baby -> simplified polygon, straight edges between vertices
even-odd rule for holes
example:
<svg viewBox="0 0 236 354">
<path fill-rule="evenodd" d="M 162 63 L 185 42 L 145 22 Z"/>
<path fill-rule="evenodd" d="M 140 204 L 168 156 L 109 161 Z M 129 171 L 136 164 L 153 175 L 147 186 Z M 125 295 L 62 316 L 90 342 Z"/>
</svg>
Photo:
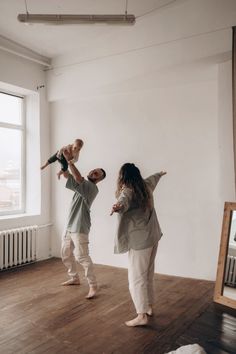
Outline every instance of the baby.
<svg viewBox="0 0 236 354">
<path fill-rule="evenodd" d="M 60 176 L 68 169 L 68 162 L 73 162 L 73 163 L 77 162 L 79 157 L 79 153 L 83 145 L 83 141 L 80 139 L 76 139 L 73 144 L 68 145 L 63 147 L 52 156 L 48 159 L 48 160 L 41 168 L 42 171 L 45 168 L 50 164 L 56 161 L 59 161 L 61 165 L 61 169 L 57 174 L 59 180 Z M 73 157 L 70 161 L 67 161 L 64 155 L 64 152 L 66 152 Z"/>
</svg>

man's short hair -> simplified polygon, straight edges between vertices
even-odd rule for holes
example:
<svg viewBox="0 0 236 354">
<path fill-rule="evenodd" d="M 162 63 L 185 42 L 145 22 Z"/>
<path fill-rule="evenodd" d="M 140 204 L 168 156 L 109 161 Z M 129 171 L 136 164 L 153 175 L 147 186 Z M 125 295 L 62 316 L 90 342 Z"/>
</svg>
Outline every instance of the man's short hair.
<svg viewBox="0 0 236 354">
<path fill-rule="evenodd" d="M 103 173 L 103 180 L 106 176 L 106 173 L 104 169 L 101 168 L 101 170 Z"/>
</svg>

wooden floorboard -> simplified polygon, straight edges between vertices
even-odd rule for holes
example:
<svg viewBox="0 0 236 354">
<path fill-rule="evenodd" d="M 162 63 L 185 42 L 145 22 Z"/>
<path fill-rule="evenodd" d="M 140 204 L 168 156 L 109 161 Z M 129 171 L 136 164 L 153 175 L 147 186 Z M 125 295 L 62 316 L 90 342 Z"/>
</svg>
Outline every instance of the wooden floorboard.
<svg viewBox="0 0 236 354">
<path fill-rule="evenodd" d="M 210 304 L 206 310 L 191 324 L 182 336 L 180 336 L 176 342 L 176 347 L 187 344 L 192 343 L 197 339 L 198 343 L 205 348 L 206 351 L 213 354 L 236 353 L 236 315 L 235 310 L 231 310 L 219 305 L 215 304 Z"/>
<path fill-rule="evenodd" d="M 135 313 L 128 289 L 126 270 L 107 266 L 95 265 L 96 272 L 100 287 L 97 298 L 92 300 L 86 300 L 87 286 L 81 269 L 82 284 L 78 286 L 64 287 L 60 285 L 66 278 L 66 270 L 59 259 L 51 259 L 16 270 L 0 273 L 0 354 L 7 354 L 45 353 L 54 354 L 141 354 L 150 353 L 163 354 L 182 345 L 198 343 L 204 347 L 208 353 L 220 354 L 231 353 L 236 353 L 236 327 L 235 312 L 228 313 L 224 308 L 213 305 L 212 300 L 214 286 L 213 282 L 161 275 L 155 275 L 156 300 L 154 306 L 155 315 L 150 321 L 147 327 L 137 328 L 127 328 L 123 322 L 134 317 Z"/>
</svg>

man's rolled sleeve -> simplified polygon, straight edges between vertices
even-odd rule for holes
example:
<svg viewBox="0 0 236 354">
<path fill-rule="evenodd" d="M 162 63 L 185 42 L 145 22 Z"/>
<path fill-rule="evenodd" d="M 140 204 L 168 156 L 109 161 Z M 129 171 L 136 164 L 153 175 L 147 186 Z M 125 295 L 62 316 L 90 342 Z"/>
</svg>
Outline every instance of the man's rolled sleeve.
<svg viewBox="0 0 236 354">
<path fill-rule="evenodd" d="M 66 188 L 71 190 L 75 192 L 78 192 L 82 194 L 83 190 L 83 184 L 84 178 L 83 181 L 81 183 L 77 183 L 72 175 L 70 174 L 67 180 L 66 186 L 65 186 Z"/>
</svg>

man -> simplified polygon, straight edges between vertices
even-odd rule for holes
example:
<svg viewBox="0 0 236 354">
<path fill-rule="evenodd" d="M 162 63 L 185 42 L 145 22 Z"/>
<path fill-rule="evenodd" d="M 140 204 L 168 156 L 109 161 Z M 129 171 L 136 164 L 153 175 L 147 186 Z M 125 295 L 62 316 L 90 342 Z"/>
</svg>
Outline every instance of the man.
<svg viewBox="0 0 236 354">
<path fill-rule="evenodd" d="M 89 291 L 86 297 L 88 300 L 95 296 L 97 289 L 97 284 L 93 269 L 93 264 L 89 254 L 89 249 L 88 247 L 89 241 L 88 237 L 91 225 L 90 214 L 90 208 L 98 193 L 97 183 L 101 181 L 105 178 L 106 174 L 102 168 L 98 168 L 90 171 L 87 177 L 87 180 L 83 178 L 71 159 L 69 153 L 66 153 L 66 158 L 69 162 L 69 167 L 71 174 L 67 171 L 63 173 L 64 177 L 68 179 L 65 187 L 75 192 L 70 207 L 65 233 L 63 236 L 62 245 L 62 261 L 68 269 L 69 280 L 61 284 L 64 285 L 79 285 L 80 283 L 79 276 L 77 271 L 76 262 L 77 262 L 83 266 L 89 286 Z"/>
</svg>

